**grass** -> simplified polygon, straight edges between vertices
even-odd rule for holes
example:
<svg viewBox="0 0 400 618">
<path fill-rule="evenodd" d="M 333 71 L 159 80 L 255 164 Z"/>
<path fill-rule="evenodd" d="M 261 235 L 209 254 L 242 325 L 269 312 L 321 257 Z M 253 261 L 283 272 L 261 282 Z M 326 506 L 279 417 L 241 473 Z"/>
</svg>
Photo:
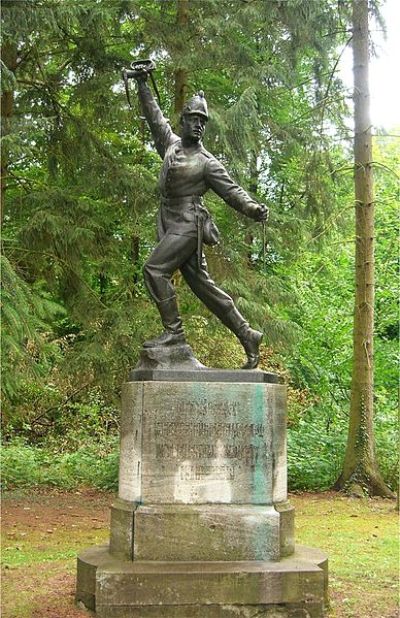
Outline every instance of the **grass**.
<svg viewBox="0 0 400 618">
<path fill-rule="evenodd" d="M 4 516 L 3 535 L 3 577 L 2 618 L 88 618 L 88 613 L 74 606 L 75 568 L 75 556 L 81 549 L 109 541 L 109 506 L 114 498 L 111 494 L 92 492 L 25 494 L 6 494 L 3 503 Z M 340 497 L 334 493 L 293 495 L 290 499 L 296 509 L 296 543 L 322 548 L 329 554 L 331 605 L 328 618 L 398 618 L 398 550 L 397 517 L 393 502 L 378 499 L 362 500 Z"/>
<path fill-rule="evenodd" d="M 398 531 L 398 521 L 393 502 L 379 499 L 364 499 L 348 498 L 326 494 L 311 494 L 293 497 L 292 502 L 296 508 L 296 541 L 302 544 L 319 547 L 327 552 L 329 556 L 331 606 L 329 616 L 341 618 L 398 618 L 398 593 L 399 552 Z"/>
<path fill-rule="evenodd" d="M 100 534 L 89 534 L 85 531 L 75 531 L 72 538 L 70 532 L 62 534 L 58 533 L 54 541 L 49 540 L 42 534 L 30 534 L 28 541 L 22 542 L 17 538 L 14 543 L 9 541 L 7 545 L 3 550 L 3 555 L 2 562 L 8 568 L 10 568 L 27 565 L 34 565 L 47 562 L 70 559 L 74 559 L 85 543 L 93 545 L 103 544 L 108 542 L 108 529 L 103 529 Z"/>
</svg>

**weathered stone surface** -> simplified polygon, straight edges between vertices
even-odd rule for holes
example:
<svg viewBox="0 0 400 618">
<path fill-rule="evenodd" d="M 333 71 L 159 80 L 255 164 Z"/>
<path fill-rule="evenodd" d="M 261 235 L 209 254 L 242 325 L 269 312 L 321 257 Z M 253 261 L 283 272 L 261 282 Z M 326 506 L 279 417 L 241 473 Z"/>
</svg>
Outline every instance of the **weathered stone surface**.
<svg viewBox="0 0 400 618">
<path fill-rule="evenodd" d="M 282 386 L 276 386 L 273 391 L 272 408 L 271 446 L 272 450 L 272 503 L 279 503 L 287 500 L 287 462 L 286 433 L 287 417 L 286 413 L 287 397 L 286 387 Z"/>
<path fill-rule="evenodd" d="M 210 503 L 253 504 L 269 505 L 286 500 L 286 457 L 285 434 L 286 411 L 285 404 L 285 386 L 276 384 L 245 384 L 148 382 L 124 384 L 123 401 L 119 496 L 125 500 L 153 504 L 161 503 L 204 504 Z"/>
<path fill-rule="evenodd" d="M 208 382 L 231 383 L 258 383 L 283 384 L 283 378 L 277 374 L 258 370 L 243 370 L 217 369 L 202 367 L 196 369 L 178 368 L 175 367 L 171 369 L 142 369 L 135 368 L 129 373 L 129 381 L 157 381 L 180 382 Z"/>
<path fill-rule="evenodd" d="M 276 559 L 292 554 L 294 550 L 294 509 L 289 502 L 276 504 L 272 507 L 245 505 L 140 505 L 117 499 L 111 508 L 111 528 L 110 551 L 113 556 L 130 560 L 136 559 L 173 560 L 203 560 L 207 559 L 222 560 Z M 277 548 L 277 532 L 279 537 L 279 552 Z M 135 552 L 133 545 L 135 537 Z"/>
<path fill-rule="evenodd" d="M 81 602 L 89 609 L 94 611 L 96 604 L 95 596 L 96 590 L 96 575 L 97 569 L 110 560 L 109 547 L 106 545 L 92 547 L 84 551 L 77 559 L 77 585 L 75 598 L 76 602 Z"/>
<path fill-rule="evenodd" d="M 110 548 L 92 548 L 78 558 L 77 601 L 96 611 L 98 618 L 321 618 L 327 601 L 327 558 L 322 552 L 305 548 L 294 549 L 294 510 L 287 501 L 286 480 L 286 389 L 282 384 L 259 381 L 237 383 L 185 381 L 183 377 L 181 382 L 130 382 L 123 387 L 119 497 L 112 507 Z"/>
<path fill-rule="evenodd" d="M 288 604 L 284 607 L 275 605 L 204 605 L 160 606 L 156 607 L 152 606 L 141 606 L 140 608 L 122 607 L 118 607 L 102 608 L 102 618 L 320 618 L 323 614 L 323 609 L 320 603 L 309 603 L 305 602 L 303 605 L 293 604 Z"/>
<path fill-rule="evenodd" d="M 211 560 L 217 561 L 260 560 L 278 560 L 280 556 L 280 517 L 274 507 L 246 505 L 240 506 L 222 505 L 165 505 L 139 506 L 135 514 L 134 533 L 134 560 L 186 561 Z"/>
<path fill-rule="evenodd" d="M 101 618 L 319 618 L 323 615 L 320 604 L 307 604 L 303 607 L 293 604 L 283 607 L 260 605 L 229 605 L 219 606 L 215 605 L 193 606 L 168 606 L 158 607 L 150 606 L 133 609 L 129 607 L 125 608 L 107 608 Z"/>
<path fill-rule="evenodd" d="M 133 560 L 134 530 L 134 516 L 138 504 L 125 501 L 119 498 L 115 502 L 111 508 L 111 513 L 110 552 L 114 557 L 127 560 Z"/>
<path fill-rule="evenodd" d="M 274 504 L 275 510 L 279 513 L 280 531 L 280 556 L 285 557 L 290 555 L 294 552 L 295 546 L 294 523 L 295 509 L 288 501 Z"/>
<path fill-rule="evenodd" d="M 136 502 L 140 501 L 142 492 L 141 483 L 142 421 L 143 395 L 143 384 L 131 382 L 122 386 L 122 404 L 120 434 L 120 454 L 119 477 L 119 497 L 130 502 Z"/>
<path fill-rule="evenodd" d="M 261 616 L 273 617 L 273 612 L 281 611 L 283 616 L 319 618 L 323 615 L 326 585 L 324 568 L 327 558 L 322 552 L 299 546 L 295 554 L 278 562 L 272 561 L 195 562 L 119 561 L 111 558 L 106 549 L 84 552 L 79 558 L 81 563 L 89 562 L 91 569 L 95 560 L 99 564 L 96 575 L 96 590 L 87 585 L 83 592 L 87 595 L 96 594 L 96 613 L 102 618 L 113 618 L 125 616 L 180 617 L 201 616 L 220 617 L 216 608 L 226 611 L 226 616 L 235 616 L 234 609 L 240 611 L 239 616 L 252 616 L 249 607 L 260 606 Z M 78 583 L 77 600 L 82 600 L 82 587 Z"/>
<path fill-rule="evenodd" d="M 206 367 L 196 359 L 190 346 L 186 344 L 177 344 L 179 345 L 166 346 L 142 347 L 138 363 L 133 371 L 138 370 L 167 370 L 178 371 L 179 369 L 188 370 L 198 370 Z"/>
</svg>

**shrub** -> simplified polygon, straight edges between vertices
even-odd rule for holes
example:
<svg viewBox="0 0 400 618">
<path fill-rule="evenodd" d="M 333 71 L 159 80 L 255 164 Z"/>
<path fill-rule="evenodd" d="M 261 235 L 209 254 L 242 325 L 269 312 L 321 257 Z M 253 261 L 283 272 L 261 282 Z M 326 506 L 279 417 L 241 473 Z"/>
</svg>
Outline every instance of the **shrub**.
<svg viewBox="0 0 400 618">
<path fill-rule="evenodd" d="M 344 454 L 346 435 L 344 428 L 332 427 L 327 428 L 322 418 L 314 418 L 310 415 L 298 421 L 296 427 L 288 430 L 288 485 L 290 490 L 325 490 L 332 486 L 339 475 Z"/>
<path fill-rule="evenodd" d="M 118 477 L 118 464 L 119 454 L 117 436 L 113 436 L 104 444 L 90 444 L 86 447 L 82 446 L 74 452 L 61 453 L 41 447 L 33 447 L 25 444 L 20 441 L 15 441 L 3 447 L 1 454 L 2 476 L 2 484 L 4 488 L 20 488 L 44 486 L 51 486 L 63 489 L 72 489 L 83 485 L 96 487 L 100 489 L 113 490 L 117 489 Z"/>
</svg>

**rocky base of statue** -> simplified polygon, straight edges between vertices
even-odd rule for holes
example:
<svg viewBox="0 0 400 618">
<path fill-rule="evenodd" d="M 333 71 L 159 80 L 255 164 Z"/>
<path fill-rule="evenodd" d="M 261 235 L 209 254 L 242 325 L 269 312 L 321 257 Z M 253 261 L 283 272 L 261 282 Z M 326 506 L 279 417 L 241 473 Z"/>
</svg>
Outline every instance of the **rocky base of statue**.
<svg viewBox="0 0 400 618">
<path fill-rule="evenodd" d="M 259 370 L 221 369 L 208 368 L 195 358 L 192 348 L 187 343 L 167 346 L 142 347 L 137 365 L 130 371 L 129 380 L 134 382 L 145 381 L 178 381 L 236 383 L 283 383 L 282 378 L 276 374 Z"/>
<path fill-rule="evenodd" d="M 192 348 L 188 344 L 184 344 L 166 345 L 162 345 L 150 347 L 142 347 L 140 354 L 139 360 L 134 370 L 178 370 L 182 369 L 187 370 L 196 370 L 205 368 L 206 367 L 195 358 Z"/>
<path fill-rule="evenodd" d="M 176 379 L 130 381 L 123 386 L 122 399 L 119 494 L 111 509 L 111 533 L 109 546 L 88 549 L 79 556 L 76 599 L 102 618 L 314 618 L 323 617 L 327 601 L 327 556 L 319 550 L 294 546 L 294 509 L 287 500 L 286 479 L 286 388 L 275 376 L 258 371 L 235 372 L 247 377 L 247 382 L 226 381 L 226 372 L 216 370 L 191 371 L 192 380 L 182 380 L 183 370 L 175 374 Z"/>
</svg>

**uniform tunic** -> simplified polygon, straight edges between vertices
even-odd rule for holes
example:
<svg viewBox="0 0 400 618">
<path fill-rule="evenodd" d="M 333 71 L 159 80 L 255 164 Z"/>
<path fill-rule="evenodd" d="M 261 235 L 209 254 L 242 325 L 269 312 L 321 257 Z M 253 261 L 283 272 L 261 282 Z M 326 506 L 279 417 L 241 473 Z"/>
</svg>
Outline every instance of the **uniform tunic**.
<svg viewBox="0 0 400 618">
<path fill-rule="evenodd" d="M 159 185 L 161 196 L 161 206 L 158 219 L 158 233 L 160 238 L 168 231 L 181 235 L 193 237 L 197 236 L 197 227 L 194 203 L 202 204 L 201 198 L 210 188 L 229 205 L 238 211 L 252 218 L 256 219 L 259 212 L 259 205 L 240 187 L 232 180 L 223 165 L 199 143 L 189 148 L 185 149 L 179 136 L 173 132 L 168 122 L 163 115 L 148 86 L 145 82 L 139 82 L 139 96 L 146 119 L 150 127 L 158 153 L 164 160 L 160 174 Z"/>
</svg>

